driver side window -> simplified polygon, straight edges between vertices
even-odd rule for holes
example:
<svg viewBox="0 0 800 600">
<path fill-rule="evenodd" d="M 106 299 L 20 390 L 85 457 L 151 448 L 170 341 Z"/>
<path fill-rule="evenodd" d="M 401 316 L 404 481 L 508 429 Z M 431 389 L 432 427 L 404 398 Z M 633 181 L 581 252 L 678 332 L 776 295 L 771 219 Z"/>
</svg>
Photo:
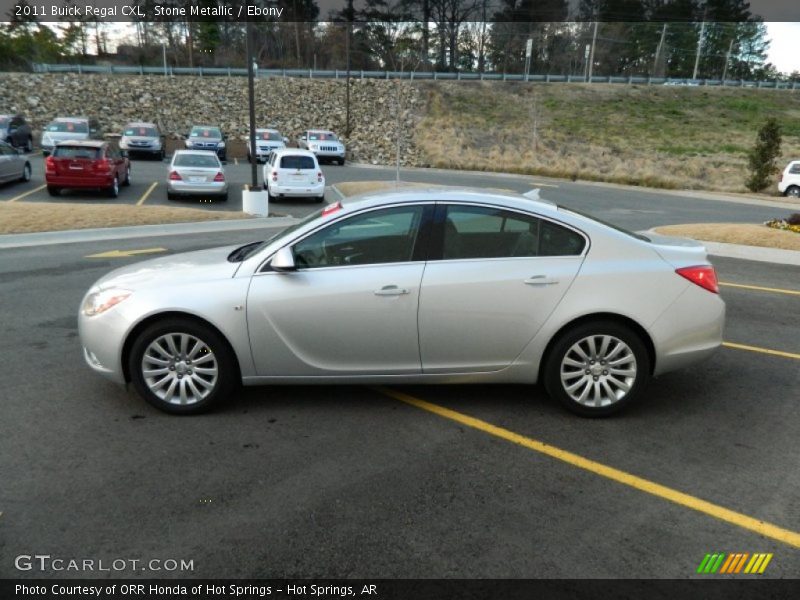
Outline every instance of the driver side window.
<svg viewBox="0 0 800 600">
<path fill-rule="evenodd" d="M 296 265 L 299 269 L 404 262 L 411 261 L 423 211 L 423 206 L 408 206 L 377 210 L 359 214 L 331 225 L 295 244 L 292 249 Z"/>
</svg>

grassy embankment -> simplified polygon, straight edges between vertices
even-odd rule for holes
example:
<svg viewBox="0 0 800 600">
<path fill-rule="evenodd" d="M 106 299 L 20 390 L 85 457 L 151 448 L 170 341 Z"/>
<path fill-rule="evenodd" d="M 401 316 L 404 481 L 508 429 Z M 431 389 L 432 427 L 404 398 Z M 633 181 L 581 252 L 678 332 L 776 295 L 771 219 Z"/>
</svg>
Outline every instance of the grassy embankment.
<svg viewBox="0 0 800 600">
<path fill-rule="evenodd" d="M 415 140 L 432 167 L 499 171 L 657 187 L 745 192 L 746 154 L 754 143 L 758 127 L 770 116 L 778 118 L 783 130 L 783 153 L 781 169 L 790 158 L 800 158 L 800 92 L 785 90 L 592 84 L 451 83 L 423 84 L 427 97 L 427 110 L 416 129 Z M 534 146 L 533 123 L 537 121 L 538 143 Z M 766 193 L 777 193 L 773 185 Z"/>
</svg>

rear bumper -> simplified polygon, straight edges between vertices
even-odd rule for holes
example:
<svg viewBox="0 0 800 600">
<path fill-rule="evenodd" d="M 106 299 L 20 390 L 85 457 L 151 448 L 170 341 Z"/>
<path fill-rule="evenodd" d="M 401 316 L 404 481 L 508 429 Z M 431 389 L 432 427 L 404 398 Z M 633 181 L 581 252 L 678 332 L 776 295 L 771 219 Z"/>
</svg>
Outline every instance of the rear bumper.
<svg viewBox="0 0 800 600">
<path fill-rule="evenodd" d="M 299 197 L 320 196 L 324 195 L 325 186 L 324 182 L 318 184 L 302 186 L 294 186 L 278 185 L 270 182 L 268 185 L 270 194 L 274 196 L 289 197 Z"/>
<path fill-rule="evenodd" d="M 69 188 L 81 188 L 94 189 L 112 187 L 114 175 L 92 176 L 75 176 L 55 175 L 57 176 L 46 175 L 46 185 Z"/>
<path fill-rule="evenodd" d="M 184 195 L 224 195 L 229 191 L 227 182 L 196 183 L 180 182 L 174 182 L 170 180 L 167 184 L 168 193 Z"/>
</svg>

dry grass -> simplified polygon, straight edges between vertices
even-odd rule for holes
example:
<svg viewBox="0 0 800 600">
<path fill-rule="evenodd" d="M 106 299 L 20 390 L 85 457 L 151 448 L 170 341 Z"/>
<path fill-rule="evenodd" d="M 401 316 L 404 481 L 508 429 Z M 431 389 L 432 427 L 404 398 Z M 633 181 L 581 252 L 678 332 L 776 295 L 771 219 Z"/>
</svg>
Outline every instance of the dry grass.
<svg viewBox="0 0 800 600">
<path fill-rule="evenodd" d="M 789 125 L 783 128 L 783 156 L 779 161 L 781 168 L 788 160 L 800 156 L 800 126 L 795 125 L 800 109 L 800 96 L 789 92 L 742 89 L 680 88 L 659 86 L 582 84 L 460 84 L 442 82 L 427 87 L 428 109 L 415 133 L 415 142 L 429 162 L 434 167 L 499 171 L 655 187 L 745 192 L 746 154 L 755 141 L 756 131 L 768 114 Z M 533 135 L 534 121 L 538 124 L 536 140 Z M 766 193 L 776 193 L 773 185 Z"/>
<path fill-rule="evenodd" d="M 673 225 L 654 228 L 656 232 L 660 234 L 691 238 L 696 240 L 737 244 L 800 251 L 800 234 L 789 231 L 778 230 L 761 225 L 751 224 L 706 223 L 702 224 Z"/>
<path fill-rule="evenodd" d="M 446 188 L 451 189 L 459 186 L 449 186 L 434 184 L 407 182 L 400 182 L 399 187 L 396 181 L 355 181 L 335 184 L 335 186 L 343 195 L 348 197 L 366 193 L 386 191 L 390 191 L 398 189 L 419 188 L 427 189 L 442 188 Z M 504 188 L 482 188 L 482 191 L 508 193 L 514 191 Z"/>
<path fill-rule="evenodd" d="M 0 234 L 20 233 L 143 225 L 215 220 L 240 219 L 249 216 L 243 213 L 223 211 L 207 211 L 202 209 L 174 207 L 121 205 L 117 206 L 55 203 L 22 203 L 0 203 Z"/>
</svg>

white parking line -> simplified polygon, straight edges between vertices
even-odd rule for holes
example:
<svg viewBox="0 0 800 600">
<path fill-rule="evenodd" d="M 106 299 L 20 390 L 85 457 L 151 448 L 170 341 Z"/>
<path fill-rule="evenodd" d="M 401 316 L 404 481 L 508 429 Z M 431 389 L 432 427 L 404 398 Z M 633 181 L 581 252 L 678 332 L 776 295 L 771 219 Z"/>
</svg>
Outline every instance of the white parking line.
<svg viewBox="0 0 800 600">
<path fill-rule="evenodd" d="M 17 201 L 46 188 L 46 183 L 40 186 L 29 191 L 12 198 L 6 202 L 12 203 Z"/>
</svg>

